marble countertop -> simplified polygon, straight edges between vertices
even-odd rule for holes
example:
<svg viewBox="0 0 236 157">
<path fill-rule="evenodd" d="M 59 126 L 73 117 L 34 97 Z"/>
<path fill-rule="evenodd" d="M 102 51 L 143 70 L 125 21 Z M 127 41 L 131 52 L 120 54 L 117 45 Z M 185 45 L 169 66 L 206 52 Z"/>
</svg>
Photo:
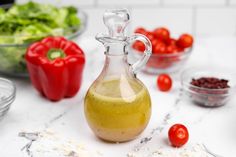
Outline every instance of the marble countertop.
<svg viewBox="0 0 236 157">
<path fill-rule="evenodd" d="M 17 87 L 17 97 L 6 117 L 0 123 L 0 156 L 5 157 L 21 156 L 28 157 L 38 157 L 36 150 L 27 147 L 30 141 L 24 137 L 19 137 L 19 133 L 23 131 L 28 132 L 39 132 L 45 130 L 52 130 L 64 137 L 72 140 L 83 145 L 84 148 L 90 152 L 96 152 L 97 156 L 112 157 L 126 157 L 128 153 L 134 153 L 146 156 L 152 151 L 159 148 L 174 150 L 167 142 L 167 133 L 170 126 L 175 123 L 183 123 L 188 127 L 190 135 L 190 139 L 185 148 L 193 146 L 197 144 L 204 145 L 212 152 L 222 157 L 233 157 L 236 152 L 236 98 L 234 98 L 223 107 L 215 108 L 205 108 L 197 106 L 182 98 L 179 91 L 180 85 L 179 74 L 174 75 L 174 86 L 170 92 L 164 93 L 157 90 L 156 85 L 156 76 L 145 74 L 141 72 L 137 76 L 146 85 L 151 95 L 153 108 L 151 120 L 145 131 L 135 140 L 125 143 L 115 143 L 117 144 L 106 143 L 96 138 L 89 128 L 86 122 L 83 110 L 83 98 L 88 88 L 101 71 L 104 59 L 103 50 L 102 46 L 91 37 L 82 37 L 78 42 L 86 53 L 87 61 L 82 88 L 75 98 L 65 99 L 57 103 L 51 102 L 41 97 L 34 89 L 31 85 L 29 80 L 25 79 L 13 79 Z M 207 37 L 209 38 L 201 38 L 197 39 L 193 52 L 185 67 L 210 66 L 219 66 L 227 68 L 236 68 L 236 38 L 223 37 L 219 38 Z M 45 156 L 50 157 L 49 153 L 46 152 Z M 35 141 L 32 141 L 33 146 Z"/>
</svg>

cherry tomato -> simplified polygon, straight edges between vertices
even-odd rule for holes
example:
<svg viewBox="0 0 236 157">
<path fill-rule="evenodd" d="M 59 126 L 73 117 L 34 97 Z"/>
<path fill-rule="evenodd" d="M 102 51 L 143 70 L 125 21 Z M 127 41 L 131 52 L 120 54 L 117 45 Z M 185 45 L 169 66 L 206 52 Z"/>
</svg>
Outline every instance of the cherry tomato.
<svg viewBox="0 0 236 157">
<path fill-rule="evenodd" d="M 176 45 L 177 40 L 172 38 L 171 38 L 167 41 L 167 45 Z"/>
<path fill-rule="evenodd" d="M 182 34 L 184 35 L 181 35 L 177 41 L 177 45 L 181 48 L 187 48 L 192 46 L 193 42 L 193 37 L 191 35 L 187 34 Z"/>
<path fill-rule="evenodd" d="M 155 47 L 158 42 L 158 40 L 154 39 L 152 40 L 150 40 L 152 45 L 152 51 L 153 51 Z"/>
<path fill-rule="evenodd" d="M 177 52 L 181 53 L 186 51 L 183 51 L 186 49 L 178 47 L 177 50 Z"/>
<path fill-rule="evenodd" d="M 150 40 L 154 40 L 155 38 L 152 32 L 146 32 L 146 34 L 145 34 L 148 39 Z"/>
<path fill-rule="evenodd" d="M 166 52 L 166 46 L 163 42 L 159 41 L 159 43 L 158 41 L 154 47 L 153 52 L 155 54 L 165 54 Z"/>
<path fill-rule="evenodd" d="M 184 125 L 180 124 L 176 124 L 172 126 L 169 130 L 168 134 L 169 140 L 174 147 L 180 147 L 187 143 L 187 142 L 189 138 L 189 134 L 187 129 Z"/>
<path fill-rule="evenodd" d="M 160 74 L 157 80 L 157 85 L 160 91 L 164 91 L 165 92 L 170 90 L 172 86 L 172 81 L 171 77 L 167 74 Z"/>
<path fill-rule="evenodd" d="M 170 37 L 170 33 L 169 30 L 163 27 L 159 27 L 161 28 L 156 28 L 153 32 L 154 36 L 159 39 L 163 41 L 168 41 Z"/>
<path fill-rule="evenodd" d="M 154 40 L 150 40 L 152 45 L 152 50 L 154 50 L 155 46 L 160 42 L 161 42 L 163 41 L 156 39 L 152 39 Z"/>
<path fill-rule="evenodd" d="M 135 33 L 144 34 L 146 34 L 146 30 L 142 27 L 137 27 L 139 28 L 135 29 Z"/>
<path fill-rule="evenodd" d="M 178 52 L 178 47 L 175 45 L 168 45 L 166 49 L 166 52 L 169 53 L 173 53 Z"/>
<path fill-rule="evenodd" d="M 135 50 L 142 52 L 144 52 L 145 48 L 145 46 L 143 42 L 139 41 L 135 41 L 133 45 L 132 45 Z"/>
</svg>

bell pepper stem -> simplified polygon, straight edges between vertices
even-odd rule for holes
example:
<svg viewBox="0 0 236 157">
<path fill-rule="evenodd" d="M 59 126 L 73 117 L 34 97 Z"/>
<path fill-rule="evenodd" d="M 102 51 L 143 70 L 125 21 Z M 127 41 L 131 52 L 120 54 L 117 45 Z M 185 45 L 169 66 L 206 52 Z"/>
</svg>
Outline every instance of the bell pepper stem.
<svg viewBox="0 0 236 157">
<path fill-rule="evenodd" d="M 59 49 L 50 49 L 47 53 L 47 58 L 52 61 L 58 58 L 62 58 L 66 57 L 66 55 L 63 50 Z"/>
</svg>

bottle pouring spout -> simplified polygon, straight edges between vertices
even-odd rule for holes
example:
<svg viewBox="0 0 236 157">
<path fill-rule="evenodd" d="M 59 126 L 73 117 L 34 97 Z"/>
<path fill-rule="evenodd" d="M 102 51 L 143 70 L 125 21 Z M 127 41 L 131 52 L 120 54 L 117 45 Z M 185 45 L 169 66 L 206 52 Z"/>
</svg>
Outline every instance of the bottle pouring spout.
<svg viewBox="0 0 236 157">
<path fill-rule="evenodd" d="M 139 40 L 145 44 L 145 48 L 144 55 L 137 62 L 130 66 L 131 71 L 136 74 L 147 62 L 151 54 L 151 42 L 144 36 L 137 34 L 134 35 L 130 37 L 128 37 L 124 35 L 125 29 L 129 22 L 130 18 L 129 14 L 127 9 L 116 9 L 114 10 L 108 10 L 104 13 L 103 20 L 103 21 L 106 26 L 108 30 L 108 34 L 98 34 L 96 37 L 97 40 L 104 44 L 105 48 L 105 54 L 108 55 L 127 55 L 128 53 L 128 49 L 129 45 L 133 43 L 135 40 Z"/>
</svg>

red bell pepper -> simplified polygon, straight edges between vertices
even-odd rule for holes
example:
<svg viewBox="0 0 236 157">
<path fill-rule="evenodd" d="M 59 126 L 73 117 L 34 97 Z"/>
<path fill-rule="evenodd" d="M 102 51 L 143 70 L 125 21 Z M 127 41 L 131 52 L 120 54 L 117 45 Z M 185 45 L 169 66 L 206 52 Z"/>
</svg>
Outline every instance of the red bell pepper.
<svg viewBox="0 0 236 157">
<path fill-rule="evenodd" d="M 73 97 L 77 93 L 80 88 L 82 79 L 82 75 L 84 67 L 85 62 L 85 58 L 84 54 L 82 50 L 78 45 L 71 41 L 69 41 L 62 37 L 47 37 L 41 41 L 33 44 L 29 47 L 26 53 L 25 57 L 30 78 L 32 83 L 37 90 L 43 95 L 49 99 L 53 101 L 57 101 L 65 97 Z"/>
</svg>

